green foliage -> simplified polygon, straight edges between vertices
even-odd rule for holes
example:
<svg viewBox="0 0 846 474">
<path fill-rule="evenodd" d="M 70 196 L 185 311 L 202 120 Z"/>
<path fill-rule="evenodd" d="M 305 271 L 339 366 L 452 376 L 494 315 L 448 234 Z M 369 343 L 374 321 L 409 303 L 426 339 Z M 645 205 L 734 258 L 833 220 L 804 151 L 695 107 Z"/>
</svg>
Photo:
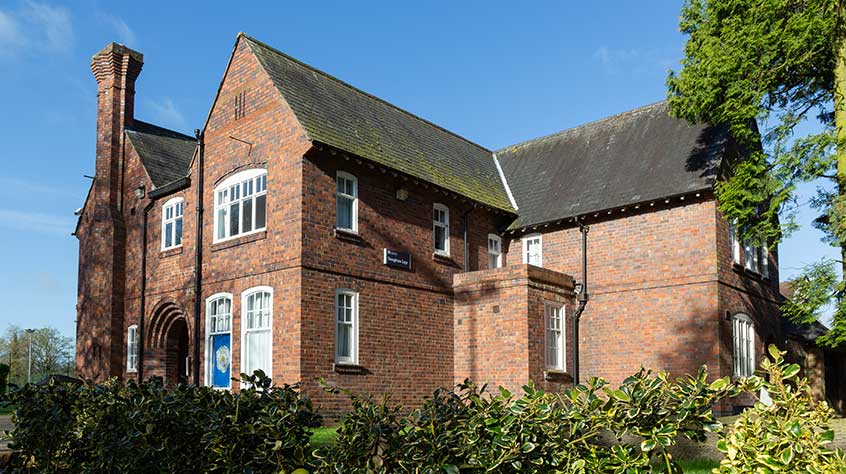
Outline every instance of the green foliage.
<svg viewBox="0 0 846 474">
<path fill-rule="evenodd" d="M 0 394 L 4 394 L 6 392 L 8 384 L 8 379 L 10 371 L 10 367 L 8 364 L 0 363 Z"/>
<path fill-rule="evenodd" d="M 797 377 L 801 367 L 795 364 L 786 364 L 784 354 L 773 345 L 769 349 L 772 360 L 764 360 L 761 365 L 767 377 L 752 376 L 741 381 L 740 388 L 755 394 L 763 387 L 769 392 L 773 404 L 756 403 L 753 408 L 746 410 L 726 432 L 722 433 L 717 448 L 726 455 L 714 473 L 739 474 L 764 474 L 776 472 L 797 472 L 834 474 L 846 472 L 846 457 L 842 451 L 829 449 L 825 446 L 832 442 L 835 434 L 828 426 L 834 412 L 823 402 L 815 403 L 806 379 Z"/>
<path fill-rule="evenodd" d="M 838 158 L 846 166 L 846 142 L 837 147 L 836 128 L 846 127 L 846 123 L 836 123 L 834 109 L 844 104 L 836 101 L 835 71 L 839 56 L 846 54 L 843 44 L 846 30 L 846 3 L 834 0 L 687 0 L 681 15 L 680 28 L 688 37 L 680 72 L 670 72 L 667 82 L 669 102 L 674 115 L 696 122 L 708 122 L 727 126 L 736 142 L 736 157 L 715 186 L 721 212 L 729 219 L 736 221 L 745 237 L 758 243 L 778 241 L 796 229 L 796 212 L 799 207 L 795 194 L 798 184 L 820 180 L 826 182 L 809 204 L 823 216 L 814 225 L 823 231 L 824 241 L 839 247 L 846 256 L 846 176 L 838 176 Z M 846 342 L 846 308 L 842 308 L 830 341 Z M 818 133 L 795 137 L 797 126 L 812 121 L 819 123 Z M 840 306 L 846 305 L 840 293 L 829 293 L 826 299 Z M 797 302 L 790 311 L 817 314 L 818 305 L 799 310 Z"/>
<path fill-rule="evenodd" d="M 694 440 L 704 440 L 706 432 L 721 428 L 710 408 L 719 399 L 732 393 L 734 388 L 726 378 L 706 384 L 707 372 L 703 369 L 695 376 L 671 382 L 665 372 L 655 376 L 644 370 L 627 379 L 616 389 L 609 388 L 606 382 L 596 378 L 562 394 L 544 393 L 529 383 L 519 397 L 503 389 L 492 393 L 467 381 L 453 391 L 437 390 L 423 405 L 406 416 L 386 398 L 377 401 L 368 396 L 351 395 L 354 409 L 342 420 L 336 445 L 317 449 L 318 471 L 329 473 L 448 473 L 471 472 L 511 473 L 588 473 L 599 472 L 637 474 L 653 472 L 653 460 L 658 459 L 666 471 L 681 472 L 678 463 L 668 452 L 680 434 Z M 619 442 L 624 435 L 634 435 L 639 442 L 636 446 Z"/>
<path fill-rule="evenodd" d="M 199 472 L 222 473 L 266 473 L 289 472 L 308 463 L 311 458 L 309 444 L 310 428 L 320 423 L 309 401 L 301 395 L 296 386 L 273 387 L 269 378 L 259 371 L 252 376 L 242 375 L 243 389 L 237 394 L 210 388 L 181 385 L 167 389 L 157 378 L 139 385 L 133 382 L 126 384 L 113 380 L 103 384 L 73 384 L 50 381 L 43 385 L 28 385 L 7 395 L 4 400 L 16 406 L 11 448 L 17 451 L 12 459 L 12 472 L 137 473 L 190 473 Z"/>
</svg>

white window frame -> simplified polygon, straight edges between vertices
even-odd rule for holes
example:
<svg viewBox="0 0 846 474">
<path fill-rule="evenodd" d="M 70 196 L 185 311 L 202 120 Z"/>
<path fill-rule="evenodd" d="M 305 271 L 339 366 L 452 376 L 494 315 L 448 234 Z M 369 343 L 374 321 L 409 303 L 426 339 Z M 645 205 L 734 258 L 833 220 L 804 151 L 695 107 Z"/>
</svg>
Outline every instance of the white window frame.
<svg viewBox="0 0 846 474">
<path fill-rule="evenodd" d="M 562 303 L 548 301 L 544 303 L 544 348 L 545 366 L 547 370 L 565 372 L 567 367 L 566 356 L 566 306 Z M 549 333 L 557 330 L 559 339 L 559 346 L 557 352 L 558 364 L 550 364 Z M 559 324 L 561 326 L 557 329 L 551 327 L 551 311 L 558 311 Z"/>
<path fill-rule="evenodd" d="M 241 293 L 241 316 L 240 320 L 241 326 L 241 357 L 240 361 L 241 367 L 241 372 L 244 372 L 247 352 L 247 333 L 256 329 L 247 329 L 247 303 L 248 297 L 258 293 L 267 292 L 270 294 L 269 323 L 267 330 L 270 334 L 270 365 L 265 372 L 266 376 L 272 378 L 273 358 L 273 321 L 274 317 L 273 306 L 273 288 L 269 286 L 257 286 L 248 289 Z"/>
<path fill-rule="evenodd" d="M 754 321 L 751 317 L 743 313 L 737 313 L 732 318 L 733 361 L 733 375 L 736 377 L 747 377 L 753 375 L 756 367 L 755 362 L 755 346 L 756 338 Z"/>
<path fill-rule="evenodd" d="M 765 278 L 771 278 L 770 272 L 769 257 L 769 246 L 765 245 L 760 248 L 761 255 L 760 260 L 761 275 Z"/>
<path fill-rule="evenodd" d="M 729 224 L 730 238 L 732 250 L 732 260 L 734 264 L 741 265 L 741 242 L 740 238 L 738 234 L 738 229 L 735 221 L 731 221 Z"/>
<path fill-rule="evenodd" d="M 333 308 L 333 321 L 335 332 L 334 357 L 335 363 L 357 365 L 359 360 L 359 293 L 352 289 L 345 288 L 335 289 L 334 295 Z M 340 295 L 347 295 L 352 297 L 352 321 L 344 324 L 351 324 L 351 334 L 350 357 L 341 357 L 339 354 L 339 336 L 341 323 L 338 318 L 339 312 L 339 306 L 338 301 Z"/>
<path fill-rule="evenodd" d="M 537 253 L 539 262 L 531 264 L 538 267 L 542 267 L 543 259 L 543 255 L 542 234 L 536 233 L 527 235 L 522 238 L 522 260 L 523 264 L 530 264 L 530 259 L 528 251 L 528 247 L 527 243 L 531 240 L 537 240 L 538 247 L 538 251 Z"/>
<path fill-rule="evenodd" d="M 336 197 L 336 213 L 335 228 L 340 230 L 354 233 L 358 233 L 358 190 L 359 192 L 358 179 L 353 175 L 344 171 L 337 171 L 335 183 Z M 351 212 L 351 222 L 352 226 L 348 228 L 339 226 L 339 214 L 338 199 L 346 199 L 352 201 Z M 338 184 L 341 179 L 351 182 L 353 185 L 353 194 L 349 194 L 344 192 L 338 191 Z"/>
<path fill-rule="evenodd" d="M 266 231 L 268 219 L 268 207 L 267 197 L 265 197 L 265 225 L 261 228 L 256 227 L 256 201 L 259 196 L 267 195 L 267 170 L 263 168 L 256 168 L 243 171 L 229 177 L 216 186 L 214 190 L 214 212 L 213 243 L 223 242 L 261 232 Z M 239 220 L 242 219 L 244 202 L 252 199 L 252 230 L 235 234 L 229 234 L 231 228 L 230 223 L 231 214 L 229 210 L 232 201 L 229 196 L 235 186 L 242 186 L 246 182 L 253 180 L 264 176 L 264 190 L 257 191 L 256 180 L 253 185 L 253 192 L 249 199 L 243 197 L 243 192 L 239 190 L 239 196 L 237 200 L 239 204 Z M 219 237 L 220 226 L 224 226 L 224 237 Z M 226 212 L 222 222 L 220 218 L 220 212 L 224 208 Z"/>
<path fill-rule="evenodd" d="M 127 330 L 127 372 L 132 373 L 137 373 L 138 357 L 138 325 L 130 325 Z"/>
<path fill-rule="evenodd" d="M 488 252 L 488 269 L 494 269 L 503 267 L 502 256 L 502 238 L 495 234 L 488 234 L 487 240 Z M 491 243 L 495 243 L 496 248 L 492 250 Z"/>
<path fill-rule="evenodd" d="M 206 342 L 205 385 L 210 387 L 214 385 L 212 380 L 214 364 L 215 363 L 211 339 L 213 335 L 226 334 L 230 334 L 230 357 L 229 366 L 230 378 L 232 375 L 232 347 L 234 342 L 232 338 L 232 331 L 234 320 L 234 302 L 232 293 L 220 292 L 209 296 L 206 300 L 206 334 L 205 338 Z M 211 306 L 213 302 L 224 298 L 229 300 L 229 327 L 228 331 L 218 331 L 212 332 L 211 327 Z M 221 387 L 215 387 L 219 389 L 224 389 Z"/>
<path fill-rule="evenodd" d="M 162 251 L 181 247 L 183 238 L 184 228 L 184 197 L 174 197 L 167 201 L 162 206 L 161 248 Z M 180 234 L 180 243 L 176 245 L 176 225 L 177 221 L 182 221 L 182 226 Z M 172 224 L 171 240 L 172 245 L 166 246 L 167 228 L 167 224 Z M 168 219 L 167 212 L 172 209 L 174 215 Z M 176 215 L 177 210 L 181 211 L 180 215 Z"/>
<path fill-rule="evenodd" d="M 450 256 L 450 222 L 449 209 L 447 206 L 440 203 L 434 203 L 433 208 L 433 245 L 434 253 L 437 255 L 448 257 Z M 444 249 L 437 249 L 436 229 L 443 228 L 445 236 L 444 243 Z M 444 213 L 444 222 L 439 221 L 434 218 L 434 211 L 438 210 Z"/>
</svg>

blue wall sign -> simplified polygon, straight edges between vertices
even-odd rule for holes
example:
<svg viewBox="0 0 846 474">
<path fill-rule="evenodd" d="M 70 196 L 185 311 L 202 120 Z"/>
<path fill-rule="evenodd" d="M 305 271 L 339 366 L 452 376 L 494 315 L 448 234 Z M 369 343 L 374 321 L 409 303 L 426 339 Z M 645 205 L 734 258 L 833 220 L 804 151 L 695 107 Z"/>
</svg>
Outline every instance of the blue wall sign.
<svg viewBox="0 0 846 474">
<path fill-rule="evenodd" d="M 383 263 L 388 266 L 402 269 L 411 270 L 412 266 L 410 253 L 393 250 L 385 248 L 384 251 Z"/>
</svg>

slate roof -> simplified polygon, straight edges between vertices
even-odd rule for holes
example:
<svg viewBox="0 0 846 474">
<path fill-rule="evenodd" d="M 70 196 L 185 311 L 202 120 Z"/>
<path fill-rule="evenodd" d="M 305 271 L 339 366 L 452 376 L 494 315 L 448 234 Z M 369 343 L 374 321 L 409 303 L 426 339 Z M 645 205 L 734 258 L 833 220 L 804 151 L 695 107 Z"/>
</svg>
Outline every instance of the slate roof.
<svg viewBox="0 0 846 474">
<path fill-rule="evenodd" d="M 786 336 L 808 342 L 813 342 L 818 338 L 828 333 L 829 329 L 824 325 L 818 321 L 807 324 L 797 324 L 790 321 L 786 318 L 781 318 L 782 330 Z"/>
<path fill-rule="evenodd" d="M 246 35 L 242 35 L 311 139 L 375 162 L 467 197 L 489 206 L 510 212 L 514 212 L 493 159 L 491 151 L 322 72 Z"/>
<path fill-rule="evenodd" d="M 135 119 L 131 127 L 126 129 L 126 134 L 139 156 L 155 187 L 160 188 L 186 176 L 197 144 L 195 138 Z"/>
<path fill-rule="evenodd" d="M 510 227 L 514 229 L 580 215 L 693 192 L 712 189 L 721 161 L 728 135 L 726 128 L 706 125 L 690 125 L 686 120 L 670 117 L 667 102 L 661 102 L 547 136 L 501 149 L 495 152 L 519 209 L 519 216 Z"/>
</svg>

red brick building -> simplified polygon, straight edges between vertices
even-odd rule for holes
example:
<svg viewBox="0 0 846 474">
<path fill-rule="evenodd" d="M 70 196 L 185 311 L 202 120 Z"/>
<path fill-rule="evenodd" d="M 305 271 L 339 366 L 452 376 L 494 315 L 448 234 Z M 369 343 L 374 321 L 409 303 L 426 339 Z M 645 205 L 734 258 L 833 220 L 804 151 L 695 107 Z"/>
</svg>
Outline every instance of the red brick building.
<svg viewBox="0 0 846 474">
<path fill-rule="evenodd" d="M 777 252 L 746 246 L 734 239 L 714 200 L 713 184 L 734 155 L 731 138 L 719 127 L 688 124 L 669 116 L 666 104 L 660 103 L 498 151 L 489 150 L 336 79 L 247 36 L 239 35 L 199 140 L 137 120 L 132 110 L 143 55 L 112 43 L 91 59 L 98 86 L 96 175 L 75 230 L 80 242 L 77 372 L 87 378 L 155 376 L 234 389 L 230 376 L 262 368 L 278 383 L 302 381 L 328 413 L 342 409 L 343 401 L 315 389 L 315 378 L 355 390 L 393 393 L 396 401 L 413 405 L 437 386 L 449 386 L 465 377 L 515 388 L 531 379 L 553 391 L 573 381 L 575 360 L 576 275 L 581 284 L 581 225 L 588 225 L 588 302 L 580 318 L 579 377 L 601 376 L 616 382 L 644 366 L 683 375 L 706 363 L 715 376 L 749 374 L 763 356 L 765 343 L 780 341 Z"/>
</svg>

